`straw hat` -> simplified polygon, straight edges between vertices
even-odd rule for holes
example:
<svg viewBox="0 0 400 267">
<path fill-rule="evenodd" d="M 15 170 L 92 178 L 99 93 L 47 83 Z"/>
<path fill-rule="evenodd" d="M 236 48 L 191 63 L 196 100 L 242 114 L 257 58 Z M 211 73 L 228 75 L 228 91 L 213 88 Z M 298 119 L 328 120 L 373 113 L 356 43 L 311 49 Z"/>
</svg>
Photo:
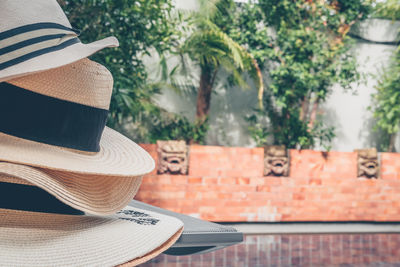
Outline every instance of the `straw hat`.
<svg viewBox="0 0 400 267">
<path fill-rule="evenodd" d="M 13 177 L 0 173 L 0 266 L 113 266 L 117 265 L 132 266 L 145 262 L 156 256 L 174 244 L 182 232 L 183 224 L 180 220 L 153 212 L 142 210 L 128 206 L 112 216 L 99 216 L 85 215 L 79 211 L 70 208 L 44 191 L 20 178 Z"/>
<path fill-rule="evenodd" d="M 128 138 L 105 126 L 113 85 L 112 76 L 105 67 L 88 59 L 83 59 L 77 62 L 58 68 L 10 80 L 0 84 L 0 173 L 21 178 L 44 189 L 65 203 L 80 210 L 94 214 L 111 214 L 125 206 L 133 197 L 139 188 L 142 176 L 154 170 L 154 161 L 147 152 Z"/>
<path fill-rule="evenodd" d="M 147 261 L 164 251 L 174 244 L 182 232 L 183 223 L 175 218 L 148 211 L 127 207 L 114 215 L 108 216 L 68 215 L 12 210 L 0 208 L 0 266 L 12 267 L 35 266 L 113 266 L 119 265 L 126 266 L 134 266 Z"/>
<path fill-rule="evenodd" d="M 79 32 L 72 28 L 67 18 L 56 0 L 0 0 L 0 82 L 31 73 L 52 69 L 74 62 L 87 57 L 96 52 L 106 47 L 114 47 L 118 46 L 118 40 L 114 37 L 110 37 L 88 44 L 82 44 L 78 38 Z"/>
</svg>

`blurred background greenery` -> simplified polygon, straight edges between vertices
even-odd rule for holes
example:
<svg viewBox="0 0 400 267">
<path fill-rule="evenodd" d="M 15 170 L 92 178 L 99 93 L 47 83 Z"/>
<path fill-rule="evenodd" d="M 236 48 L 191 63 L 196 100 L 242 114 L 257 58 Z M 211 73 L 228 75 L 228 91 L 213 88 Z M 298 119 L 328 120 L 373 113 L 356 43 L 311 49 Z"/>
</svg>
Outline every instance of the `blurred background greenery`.
<svg viewBox="0 0 400 267">
<path fill-rule="evenodd" d="M 113 74 L 115 82 L 110 111 L 109 126 L 123 132 L 138 142 L 154 142 L 159 139 L 180 139 L 190 143 L 204 143 L 209 127 L 209 113 L 212 95 L 217 85 L 228 88 L 233 85 L 243 88 L 255 88 L 258 92 L 258 105 L 254 105 L 252 114 L 243 114 L 248 124 L 247 129 L 257 145 L 284 145 L 288 148 L 312 148 L 319 145 L 328 149 L 335 135 L 335 129 L 318 116 L 317 110 L 331 92 L 336 84 L 347 90 L 353 90 L 351 85 L 362 82 L 363 73 L 358 72 L 358 65 L 353 52 L 354 41 L 348 34 L 353 25 L 370 17 L 398 19 L 400 7 L 399 0 L 391 0 L 377 3 L 371 0 L 262 0 L 237 3 L 232 0 L 199 0 L 197 9 L 193 11 L 177 10 L 171 0 L 59 0 L 73 26 L 82 31 L 81 38 L 82 42 L 90 42 L 112 35 L 120 40 L 120 48 L 107 49 L 93 56 L 94 60 L 107 66 Z M 387 140 L 384 150 L 393 151 L 393 137 L 399 130 L 400 116 L 399 67 L 400 57 L 397 51 L 389 68 L 382 71 L 374 98 L 374 104 L 370 107 L 377 119 L 376 128 L 383 132 Z M 167 87 L 177 91 L 184 91 L 188 84 L 197 93 L 195 118 L 169 112 L 155 103 L 154 97 Z M 160 69 L 159 79 L 150 79 L 143 58 L 157 55 Z M 194 83 L 193 72 L 200 78 Z M 168 61 L 173 56 L 179 60 Z"/>
</svg>

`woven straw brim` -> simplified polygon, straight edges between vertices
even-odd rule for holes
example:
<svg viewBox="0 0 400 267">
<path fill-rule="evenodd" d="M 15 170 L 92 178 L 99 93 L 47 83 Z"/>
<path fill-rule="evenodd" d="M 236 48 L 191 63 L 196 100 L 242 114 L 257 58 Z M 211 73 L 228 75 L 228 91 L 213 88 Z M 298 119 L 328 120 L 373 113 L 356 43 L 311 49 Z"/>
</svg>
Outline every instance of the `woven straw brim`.
<svg viewBox="0 0 400 267">
<path fill-rule="evenodd" d="M 86 175 L 39 169 L 21 165 L 3 162 L 0 162 L 0 182 L 6 182 L 33 185 L 41 188 L 61 201 L 74 208 L 91 214 L 100 215 L 107 215 L 112 214 L 120 210 L 128 204 L 133 198 L 139 189 L 143 177 L 114 177 L 90 175 Z"/>
<path fill-rule="evenodd" d="M 96 153 L 81 153 L 77 151 L 31 141 L 0 133 L 0 161 L 4 161 L 32 166 L 42 168 L 76 173 L 115 177 L 133 177 L 142 176 L 150 172 L 154 169 L 155 165 L 154 161 L 148 153 L 138 145 L 131 140 L 110 128 L 106 127 L 103 133 L 100 144 L 100 152 Z"/>
<path fill-rule="evenodd" d="M 109 37 L 104 39 L 93 42 L 88 44 L 78 43 L 65 48 L 61 50 L 45 54 L 26 61 L 20 63 L 0 71 L 0 82 L 6 81 L 8 80 L 26 75 L 56 68 L 75 62 L 81 59 L 86 58 L 95 53 L 107 47 L 116 47 L 119 45 L 118 40 L 114 37 Z"/>
<path fill-rule="evenodd" d="M 183 223 L 175 218 L 148 211 L 127 207 L 122 214 L 105 217 L 50 214 L 0 209 L 0 266 L 31 266 L 115 266 L 130 262 L 128 266 L 134 266 L 150 259 L 170 247 L 177 239 L 182 231 Z"/>
</svg>

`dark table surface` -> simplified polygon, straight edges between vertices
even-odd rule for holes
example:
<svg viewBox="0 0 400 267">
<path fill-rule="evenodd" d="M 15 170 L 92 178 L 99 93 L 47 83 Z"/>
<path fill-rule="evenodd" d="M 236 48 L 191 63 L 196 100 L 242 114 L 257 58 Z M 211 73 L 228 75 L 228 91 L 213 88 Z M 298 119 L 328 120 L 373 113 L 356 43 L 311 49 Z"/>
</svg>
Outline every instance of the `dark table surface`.
<svg viewBox="0 0 400 267">
<path fill-rule="evenodd" d="M 186 255 L 200 253 L 204 253 L 220 249 L 239 243 L 243 241 L 243 234 L 235 229 L 234 228 L 202 220 L 186 215 L 174 212 L 150 205 L 139 201 L 134 200 L 130 202 L 129 206 L 135 207 L 140 209 L 152 211 L 178 218 L 184 223 L 184 230 L 181 236 L 173 246 L 164 253 L 170 255 Z"/>
</svg>

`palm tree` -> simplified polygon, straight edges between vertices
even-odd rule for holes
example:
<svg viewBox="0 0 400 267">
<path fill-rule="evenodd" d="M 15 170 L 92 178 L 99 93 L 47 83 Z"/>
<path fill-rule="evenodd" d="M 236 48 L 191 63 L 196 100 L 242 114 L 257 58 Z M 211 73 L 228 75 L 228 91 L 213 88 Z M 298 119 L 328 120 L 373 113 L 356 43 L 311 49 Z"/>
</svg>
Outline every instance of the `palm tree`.
<svg viewBox="0 0 400 267">
<path fill-rule="evenodd" d="M 198 0 L 199 4 L 199 10 L 191 15 L 189 22 L 189 26 L 190 32 L 188 36 L 178 48 L 178 53 L 182 56 L 179 65 L 187 74 L 187 66 L 192 65 L 185 61 L 189 58 L 191 63 L 197 65 L 200 70 L 200 77 L 197 94 L 196 113 L 196 122 L 201 124 L 205 122 L 209 114 L 212 91 L 215 85 L 218 72 L 223 69 L 230 75 L 233 82 L 242 86 L 247 86 L 243 77 L 243 73 L 246 72 L 254 79 L 259 91 L 259 98 L 262 96 L 263 84 L 260 70 L 254 58 L 241 46 L 233 40 L 218 26 L 228 13 L 229 8 L 236 4 L 231 0 Z M 173 71 L 176 72 L 176 67 Z"/>
</svg>

